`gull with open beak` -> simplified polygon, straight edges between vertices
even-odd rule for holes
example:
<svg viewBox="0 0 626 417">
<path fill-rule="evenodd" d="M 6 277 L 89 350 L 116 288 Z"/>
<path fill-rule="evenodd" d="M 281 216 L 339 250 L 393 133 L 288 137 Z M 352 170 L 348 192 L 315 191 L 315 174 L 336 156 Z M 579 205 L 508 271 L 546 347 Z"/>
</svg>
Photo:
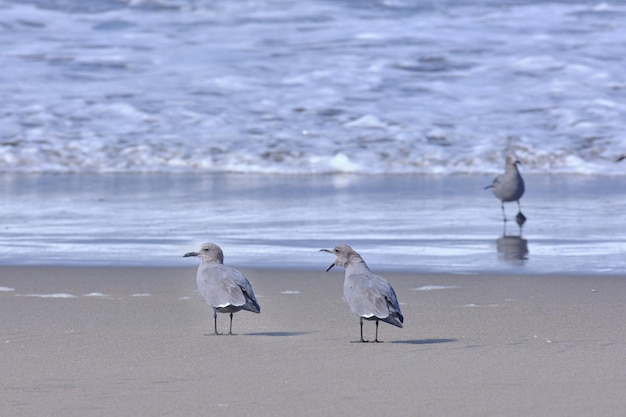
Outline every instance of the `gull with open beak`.
<svg viewBox="0 0 626 417">
<path fill-rule="evenodd" d="M 320 249 L 336 256 L 335 261 L 329 266 L 328 271 L 335 266 L 339 266 L 345 268 L 344 293 L 344 298 L 351 309 L 360 318 L 360 342 L 368 342 L 363 337 L 363 320 L 376 321 L 376 334 L 374 342 L 378 342 L 378 328 L 379 320 L 401 328 L 404 319 L 394 290 L 387 280 L 382 277 L 371 272 L 360 254 L 347 245 L 341 244 L 332 249 Z"/>
</svg>

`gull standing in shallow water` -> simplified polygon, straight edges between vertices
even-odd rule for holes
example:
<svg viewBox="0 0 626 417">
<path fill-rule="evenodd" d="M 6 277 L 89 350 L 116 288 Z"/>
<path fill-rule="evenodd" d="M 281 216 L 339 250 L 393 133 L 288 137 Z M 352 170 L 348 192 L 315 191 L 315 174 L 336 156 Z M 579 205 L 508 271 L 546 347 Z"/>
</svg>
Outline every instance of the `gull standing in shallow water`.
<svg viewBox="0 0 626 417">
<path fill-rule="evenodd" d="M 201 263 L 197 271 L 197 286 L 200 294 L 209 306 L 213 307 L 214 315 L 214 334 L 219 335 L 217 328 L 217 313 L 230 313 L 230 321 L 229 334 L 232 335 L 232 327 L 233 313 L 243 310 L 260 313 L 260 307 L 256 299 L 249 281 L 241 272 L 231 267 L 223 265 L 224 256 L 222 250 L 218 245 L 211 243 L 203 243 L 199 251 L 186 253 L 183 257 L 195 256 L 200 258 Z"/>
<path fill-rule="evenodd" d="M 519 201 L 523 195 L 525 190 L 524 181 L 519 171 L 517 165 L 521 163 L 515 156 L 510 155 L 506 158 L 505 173 L 496 177 L 491 185 L 484 187 L 484 189 L 491 188 L 494 195 L 501 200 L 501 205 L 504 221 L 507 221 L 505 213 L 504 202 L 511 202 L 516 201 L 518 205 L 518 212 L 516 220 L 520 226 L 525 222 L 526 218 L 521 212 L 520 202 Z"/>
<path fill-rule="evenodd" d="M 378 325 L 380 320 L 401 328 L 404 319 L 394 290 L 387 280 L 382 277 L 371 272 L 362 257 L 348 245 L 342 244 L 332 249 L 319 250 L 336 255 L 336 260 L 329 266 L 328 271 L 335 266 L 340 266 L 345 269 L 344 298 L 353 312 L 360 316 L 360 342 L 367 342 L 363 337 L 363 319 L 376 321 L 376 334 L 374 342 L 378 342 Z"/>
</svg>

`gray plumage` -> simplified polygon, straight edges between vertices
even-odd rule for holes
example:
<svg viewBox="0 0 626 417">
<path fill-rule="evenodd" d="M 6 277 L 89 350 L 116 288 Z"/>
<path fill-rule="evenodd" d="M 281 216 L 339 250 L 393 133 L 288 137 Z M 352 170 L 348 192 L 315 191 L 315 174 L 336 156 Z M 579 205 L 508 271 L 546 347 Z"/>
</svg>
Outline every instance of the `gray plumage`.
<svg viewBox="0 0 626 417">
<path fill-rule="evenodd" d="M 501 206 L 504 220 L 506 221 L 504 202 L 517 202 L 518 206 L 518 217 L 521 213 L 521 207 L 519 201 L 523 195 L 525 190 L 525 186 L 524 181 L 519 171 L 517 166 L 521 162 L 514 157 L 516 156 L 510 155 L 506 158 L 505 173 L 496 177 L 491 185 L 484 187 L 486 189 L 491 188 L 493 193 L 501 202 Z"/>
<path fill-rule="evenodd" d="M 256 299 L 250 283 L 244 275 L 238 270 L 223 264 L 224 257 L 222 250 L 218 245 L 211 243 L 203 243 L 199 251 L 186 253 L 184 257 L 198 256 L 201 262 L 197 271 L 197 286 L 200 294 L 209 306 L 213 307 L 214 315 L 214 334 L 220 334 L 217 330 L 217 313 L 230 313 L 230 321 L 229 334 L 232 334 L 232 325 L 233 313 L 243 310 L 260 313 L 260 307 Z"/>
<path fill-rule="evenodd" d="M 330 265 L 327 271 L 336 265 L 345 268 L 344 293 L 344 298 L 353 312 L 359 316 L 361 333 L 360 342 L 367 342 L 363 338 L 363 320 L 374 320 L 376 324 L 376 331 L 375 342 L 379 342 L 377 334 L 379 320 L 401 328 L 404 319 L 394 290 L 387 280 L 382 277 L 371 272 L 362 257 L 348 245 L 342 244 L 332 249 L 320 249 L 336 256 L 334 263 Z"/>
</svg>

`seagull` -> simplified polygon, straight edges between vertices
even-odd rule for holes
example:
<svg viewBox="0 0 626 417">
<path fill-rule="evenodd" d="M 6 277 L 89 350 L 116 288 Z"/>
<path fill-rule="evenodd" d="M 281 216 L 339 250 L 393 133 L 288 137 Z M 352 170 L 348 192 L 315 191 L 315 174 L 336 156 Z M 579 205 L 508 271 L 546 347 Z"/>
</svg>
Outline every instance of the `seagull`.
<svg viewBox="0 0 626 417">
<path fill-rule="evenodd" d="M 198 257 L 201 261 L 197 273 L 197 286 L 200 294 L 209 306 L 213 307 L 214 325 L 214 334 L 219 335 L 217 328 L 217 313 L 230 313 L 230 325 L 228 334 L 232 335 L 232 327 L 233 313 L 243 310 L 260 313 L 260 308 L 248 279 L 238 270 L 223 264 L 224 255 L 222 249 L 214 243 L 203 243 L 198 252 L 188 252 L 182 257 Z"/>
<path fill-rule="evenodd" d="M 387 280 L 382 277 L 371 272 L 362 257 L 348 245 L 341 244 L 332 249 L 321 249 L 320 251 L 326 252 L 336 255 L 336 260 L 328 267 L 327 272 L 336 265 L 345 268 L 344 298 L 353 312 L 360 317 L 360 342 L 367 342 L 363 337 L 363 320 L 374 320 L 376 324 L 376 334 L 374 342 L 378 342 L 378 326 L 380 321 L 402 328 L 404 319 L 394 290 Z"/>
<path fill-rule="evenodd" d="M 491 185 L 484 187 L 485 190 L 491 188 L 494 195 L 501 200 L 501 205 L 504 221 L 507 221 L 505 213 L 504 202 L 511 202 L 516 201 L 518 205 L 518 212 L 516 220 L 519 224 L 523 224 L 525 220 L 525 216 L 521 213 L 521 209 L 519 200 L 523 196 L 525 189 L 524 181 L 519 171 L 517 165 L 521 163 L 515 156 L 510 155 L 506 158 L 505 173 L 496 177 Z"/>
</svg>

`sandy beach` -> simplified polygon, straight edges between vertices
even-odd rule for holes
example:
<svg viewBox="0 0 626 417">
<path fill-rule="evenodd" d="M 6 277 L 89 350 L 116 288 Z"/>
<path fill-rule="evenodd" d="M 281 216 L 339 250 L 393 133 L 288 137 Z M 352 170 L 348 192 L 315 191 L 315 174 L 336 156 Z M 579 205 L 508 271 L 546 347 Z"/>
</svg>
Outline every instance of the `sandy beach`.
<svg viewBox="0 0 626 417">
<path fill-rule="evenodd" d="M 234 336 L 211 336 L 211 311 L 195 293 L 195 268 L 44 267 L 0 267 L 0 302 L 2 345 L 2 369 L 0 413 L 7 416 L 200 415 L 320 416 L 324 415 L 481 416 L 621 416 L 626 413 L 626 369 L 623 364 L 626 347 L 626 289 L 623 276 L 507 275 L 488 274 L 460 275 L 381 272 L 395 288 L 406 320 L 403 330 L 381 323 L 379 336 L 385 343 L 350 343 L 358 338 L 358 320 L 341 299 L 343 272 L 260 269 L 242 269 L 252 282 L 263 312 L 259 315 L 243 312 L 234 315 Z M 366 323 L 366 337 L 373 337 L 374 323 Z M 221 329 L 227 328 L 227 315 L 217 317 Z"/>
<path fill-rule="evenodd" d="M 60 0 L 0 0 L 0 56 L 4 62 L 0 87 L 0 417 L 234 416 L 267 417 L 626 417 L 626 165 L 625 104 L 626 2 L 507 0 L 388 1 Z M 404 329 L 380 323 L 378 343 L 359 343 L 359 320 L 342 299 L 344 272 L 338 267 L 326 272 L 333 256 L 318 251 L 344 243 L 358 251 L 371 269 L 394 285 L 404 317 Z M 231 336 L 213 336 L 213 313 L 196 292 L 197 259 L 182 256 L 213 241 L 223 249 L 225 264 L 242 270 L 252 283 L 262 314 L 236 313 Z M 493 184 L 511 154 L 525 183 L 508 196 Z M 366 322 L 365 338 L 374 339 L 375 324 Z M 221 314 L 220 331 L 228 330 L 228 316 Z"/>
</svg>

